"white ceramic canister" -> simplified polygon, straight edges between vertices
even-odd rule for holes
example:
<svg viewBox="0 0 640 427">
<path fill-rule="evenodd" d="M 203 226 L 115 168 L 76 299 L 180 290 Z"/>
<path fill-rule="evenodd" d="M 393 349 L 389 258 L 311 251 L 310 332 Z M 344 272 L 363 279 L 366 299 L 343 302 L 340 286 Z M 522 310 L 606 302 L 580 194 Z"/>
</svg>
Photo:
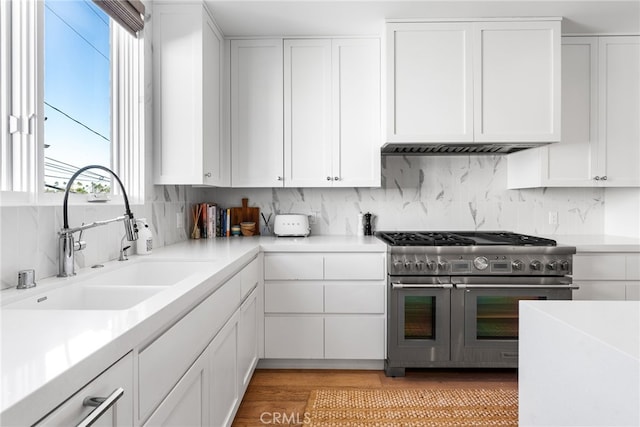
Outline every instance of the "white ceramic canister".
<svg viewBox="0 0 640 427">
<path fill-rule="evenodd" d="M 150 229 L 145 218 L 140 218 L 136 220 L 138 231 L 138 238 L 136 241 L 136 251 L 138 255 L 144 255 L 152 253 L 153 241 L 152 234 Z"/>
</svg>

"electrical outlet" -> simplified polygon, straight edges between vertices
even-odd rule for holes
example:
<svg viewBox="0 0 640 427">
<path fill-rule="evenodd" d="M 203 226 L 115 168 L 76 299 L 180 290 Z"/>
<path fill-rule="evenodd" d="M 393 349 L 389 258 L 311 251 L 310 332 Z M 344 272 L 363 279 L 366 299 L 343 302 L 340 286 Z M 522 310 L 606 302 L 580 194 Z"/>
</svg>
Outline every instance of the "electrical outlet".
<svg viewBox="0 0 640 427">
<path fill-rule="evenodd" d="M 556 211 L 549 211 L 548 216 L 548 221 L 550 225 L 557 225 L 558 223 L 558 212 Z"/>
<path fill-rule="evenodd" d="M 180 229 L 184 227 L 182 214 L 178 212 L 176 214 L 176 225 L 178 229 Z"/>
<path fill-rule="evenodd" d="M 317 212 L 313 212 L 308 215 L 309 219 L 309 224 L 312 225 L 316 224 L 317 222 Z"/>
</svg>

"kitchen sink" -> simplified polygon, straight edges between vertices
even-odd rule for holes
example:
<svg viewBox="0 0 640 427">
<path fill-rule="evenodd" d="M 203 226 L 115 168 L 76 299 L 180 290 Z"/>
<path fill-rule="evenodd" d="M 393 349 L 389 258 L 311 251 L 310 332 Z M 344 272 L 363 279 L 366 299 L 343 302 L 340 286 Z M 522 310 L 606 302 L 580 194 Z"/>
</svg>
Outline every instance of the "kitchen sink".
<svg viewBox="0 0 640 427">
<path fill-rule="evenodd" d="M 126 310 L 150 298 L 160 292 L 200 272 L 211 271 L 212 261 L 179 261 L 141 260 L 111 269 L 105 268 L 104 272 L 99 271 L 92 271 L 87 277 L 62 286 L 52 287 L 49 291 L 35 293 L 31 296 L 3 305 L 1 309 L 42 310 Z"/>
<path fill-rule="evenodd" d="M 90 286 L 79 283 L 62 287 L 8 304 L 1 308 L 6 309 L 35 310 L 123 310 L 128 309 L 151 297 L 161 291 L 168 288 L 165 286 L 104 286 L 98 285 Z"/>
</svg>

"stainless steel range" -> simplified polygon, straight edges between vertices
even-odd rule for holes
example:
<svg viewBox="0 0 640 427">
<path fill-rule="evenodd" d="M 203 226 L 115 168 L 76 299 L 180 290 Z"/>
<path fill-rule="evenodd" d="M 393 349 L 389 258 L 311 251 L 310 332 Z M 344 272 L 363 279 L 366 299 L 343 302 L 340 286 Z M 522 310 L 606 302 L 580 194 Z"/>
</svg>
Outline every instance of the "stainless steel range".
<svg viewBox="0 0 640 427">
<path fill-rule="evenodd" d="M 572 298 L 572 258 L 576 247 L 558 246 L 553 240 L 507 232 L 377 232 L 376 236 L 388 244 L 387 355 L 385 370 L 387 376 L 403 376 L 406 368 L 447 367 L 518 367 L 518 305 L 520 300 L 564 300 Z"/>
</svg>

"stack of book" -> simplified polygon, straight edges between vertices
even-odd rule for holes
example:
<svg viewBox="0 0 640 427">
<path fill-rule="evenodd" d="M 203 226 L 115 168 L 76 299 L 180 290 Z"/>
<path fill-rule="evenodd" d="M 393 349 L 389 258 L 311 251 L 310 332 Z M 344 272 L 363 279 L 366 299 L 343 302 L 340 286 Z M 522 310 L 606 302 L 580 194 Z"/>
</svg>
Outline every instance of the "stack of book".
<svg viewBox="0 0 640 427">
<path fill-rule="evenodd" d="M 214 203 L 208 203 L 197 203 L 192 206 L 192 227 L 191 238 L 196 239 L 202 238 L 229 237 L 231 234 L 231 208 L 223 208 Z"/>
</svg>

